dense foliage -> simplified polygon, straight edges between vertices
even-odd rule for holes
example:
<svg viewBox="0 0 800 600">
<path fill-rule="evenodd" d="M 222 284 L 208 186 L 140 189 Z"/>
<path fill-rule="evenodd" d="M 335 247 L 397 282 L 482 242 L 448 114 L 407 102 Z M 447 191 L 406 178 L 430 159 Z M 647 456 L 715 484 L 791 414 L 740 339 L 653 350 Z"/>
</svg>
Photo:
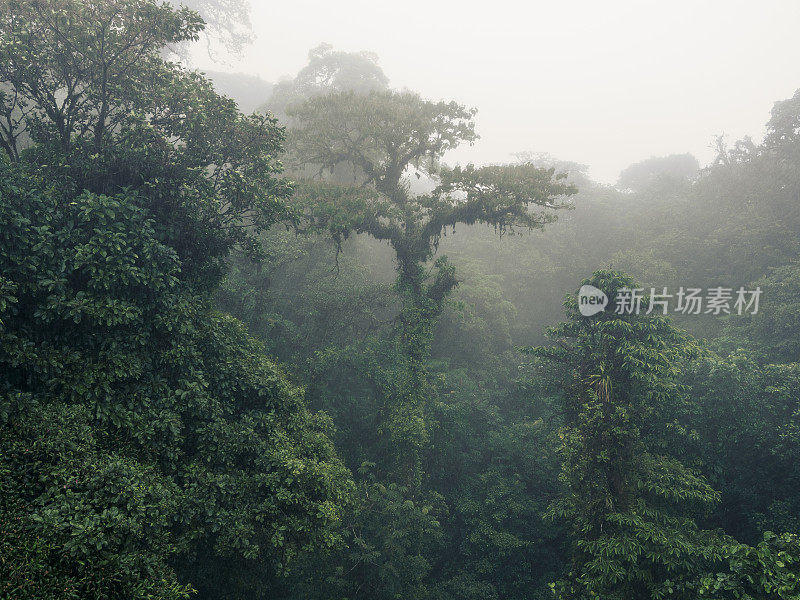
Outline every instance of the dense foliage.
<svg viewBox="0 0 800 600">
<path fill-rule="evenodd" d="M 10 598 L 181 598 L 195 588 L 203 594 L 245 598 L 261 592 L 301 552 L 334 544 L 341 535 L 335 529 L 350 490 L 349 477 L 326 436 L 330 421 L 307 410 L 302 394 L 233 318 L 216 312 L 209 300 L 233 244 L 256 251 L 256 233 L 284 214 L 288 185 L 274 177 L 283 134 L 268 117 L 241 117 L 232 101 L 216 95 L 208 82 L 159 58 L 165 42 L 191 38 L 200 25 L 195 15 L 144 2 L 7 3 L 2 37 L 6 156 L 0 164 L 0 265 L 2 293 L 0 324 L 0 468 L 3 472 L 1 594 Z"/>
<path fill-rule="evenodd" d="M 225 98 L 204 76 L 172 61 L 208 30 L 234 52 L 247 40 L 246 4 L 236 0 L 192 2 L 193 10 L 151 0 L 0 0 L 0 598 L 379 600 L 696 600 L 800 600 L 800 325 L 798 321 L 800 197 L 800 95 L 775 104 L 764 143 L 719 141 L 717 161 L 702 172 L 691 155 L 650 158 L 625 169 L 616 188 L 594 184 L 580 164 L 522 151 L 511 165 L 449 166 L 445 152 L 477 139 L 474 109 L 392 89 L 375 56 L 318 46 L 296 78 L 278 83 L 261 103 L 272 111 L 243 116 L 236 102 L 255 104 L 251 98 Z M 574 291 L 593 284 L 613 301 L 625 287 L 761 287 L 762 301 L 757 315 L 665 315 L 640 313 L 581 316 Z"/>
</svg>

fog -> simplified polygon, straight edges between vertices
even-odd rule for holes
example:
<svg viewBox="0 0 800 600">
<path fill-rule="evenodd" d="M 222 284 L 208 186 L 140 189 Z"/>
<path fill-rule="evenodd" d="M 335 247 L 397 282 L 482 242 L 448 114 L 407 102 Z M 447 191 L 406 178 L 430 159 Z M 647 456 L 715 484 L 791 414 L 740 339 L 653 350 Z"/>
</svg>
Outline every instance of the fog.
<svg viewBox="0 0 800 600">
<path fill-rule="evenodd" d="M 711 143 L 715 135 L 726 134 L 733 140 L 749 134 L 758 140 L 774 99 L 792 95 L 800 73 L 800 47 L 796 42 L 796 24 L 800 18 L 800 3 L 790 0 L 762 2 L 681 0 L 669 3 L 644 0 L 541 2 L 428 2 L 382 3 L 352 0 L 329 3 L 301 0 L 289 3 L 254 2 L 251 12 L 255 40 L 240 56 L 210 56 L 199 46 L 193 58 L 199 68 L 254 74 L 272 82 L 294 74 L 306 63 L 308 50 L 324 41 L 344 51 L 368 50 L 377 54 L 393 88 L 411 88 L 432 99 L 453 99 L 478 108 L 478 131 L 482 138 L 472 147 L 458 148 L 447 160 L 479 163 L 508 161 L 512 152 L 531 150 L 589 164 L 592 178 L 611 184 L 626 165 L 653 155 L 692 152 L 704 164 L 713 158 Z"/>
<path fill-rule="evenodd" d="M 570 0 L 561 3 L 202 0 L 0 0 L 0 600 L 800 600 L 800 49 L 797 44 L 800 1 Z"/>
</svg>

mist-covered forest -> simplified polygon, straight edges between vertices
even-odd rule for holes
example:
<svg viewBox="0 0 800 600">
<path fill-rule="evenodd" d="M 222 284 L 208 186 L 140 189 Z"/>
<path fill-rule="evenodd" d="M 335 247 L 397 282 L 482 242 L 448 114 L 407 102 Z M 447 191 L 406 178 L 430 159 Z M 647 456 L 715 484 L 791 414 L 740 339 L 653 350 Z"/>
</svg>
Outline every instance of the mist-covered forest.
<svg viewBox="0 0 800 600">
<path fill-rule="evenodd" d="M 715 137 L 713 161 L 704 166 L 689 152 L 647 157 L 623 169 L 614 185 L 594 181 L 588 166 L 533 148 L 509 147 L 506 163 L 449 161 L 448 153 L 479 140 L 481 108 L 393 86 L 376 53 L 317 45 L 297 73 L 280 81 L 192 67 L 193 47 L 240 50 L 254 33 L 244 1 L 202 0 L 185 5 L 154 0 L 0 0 L 0 598 L 19 600 L 523 600 L 799 600 L 800 577 L 800 94 L 775 100 L 763 139 Z M 585 289 L 608 303 L 588 315 Z"/>
</svg>

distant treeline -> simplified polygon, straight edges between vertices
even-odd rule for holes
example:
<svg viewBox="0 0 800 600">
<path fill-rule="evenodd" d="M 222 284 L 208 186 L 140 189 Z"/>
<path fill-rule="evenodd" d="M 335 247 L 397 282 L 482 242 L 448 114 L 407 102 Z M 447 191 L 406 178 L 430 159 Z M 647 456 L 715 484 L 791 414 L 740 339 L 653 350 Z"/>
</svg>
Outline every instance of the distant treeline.
<svg viewBox="0 0 800 600">
<path fill-rule="evenodd" d="M 148 0 L 7 0 L 0 21 L 0 599 L 496 600 L 558 598 L 562 600 L 795 600 L 800 598 L 800 247 L 800 94 L 775 104 L 763 143 L 719 141 L 715 163 L 702 170 L 690 154 L 647 159 L 624 170 L 616 187 L 592 183 L 583 165 L 521 151 L 503 165 L 447 165 L 446 152 L 476 138 L 479 121 L 474 108 L 391 89 L 375 55 L 316 47 L 298 76 L 272 86 L 252 77 L 212 74 L 212 80 L 175 62 L 208 29 L 234 50 L 243 41 L 244 3 L 195 1 L 192 10 Z M 664 316 L 651 310 L 650 288 L 761 288 L 758 314 Z M 575 294 L 583 283 L 601 289 L 613 303 L 630 288 L 645 288 L 640 313 L 581 316 Z"/>
</svg>

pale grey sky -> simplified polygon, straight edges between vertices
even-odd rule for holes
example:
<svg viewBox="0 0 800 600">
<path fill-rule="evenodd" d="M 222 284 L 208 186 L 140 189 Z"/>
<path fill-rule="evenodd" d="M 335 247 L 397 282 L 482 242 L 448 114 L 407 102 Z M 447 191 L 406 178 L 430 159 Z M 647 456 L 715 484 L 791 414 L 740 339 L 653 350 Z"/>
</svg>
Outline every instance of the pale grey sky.
<svg viewBox="0 0 800 600">
<path fill-rule="evenodd" d="M 512 2 L 503 0 L 489 2 L 417 0 L 386 2 L 360 0 L 271 2 L 252 0 L 252 18 L 256 39 L 243 55 L 223 67 L 211 64 L 198 52 L 197 66 L 256 74 L 270 81 L 295 74 L 306 62 L 308 50 L 326 41 L 339 50 L 376 52 L 393 88 L 411 88 L 432 99 L 453 99 L 478 109 L 477 128 L 482 140 L 448 155 L 448 162 L 508 162 L 513 152 L 530 150 L 588 164 L 593 178 L 611 184 L 625 165 L 656 155 L 692 152 L 704 163 L 712 158 L 710 147 L 714 134 L 727 133 L 733 140 L 747 134 L 759 139 L 774 101 L 791 96 L 800 85 L 800 0 L 577 0 Z"/>
</svg>

